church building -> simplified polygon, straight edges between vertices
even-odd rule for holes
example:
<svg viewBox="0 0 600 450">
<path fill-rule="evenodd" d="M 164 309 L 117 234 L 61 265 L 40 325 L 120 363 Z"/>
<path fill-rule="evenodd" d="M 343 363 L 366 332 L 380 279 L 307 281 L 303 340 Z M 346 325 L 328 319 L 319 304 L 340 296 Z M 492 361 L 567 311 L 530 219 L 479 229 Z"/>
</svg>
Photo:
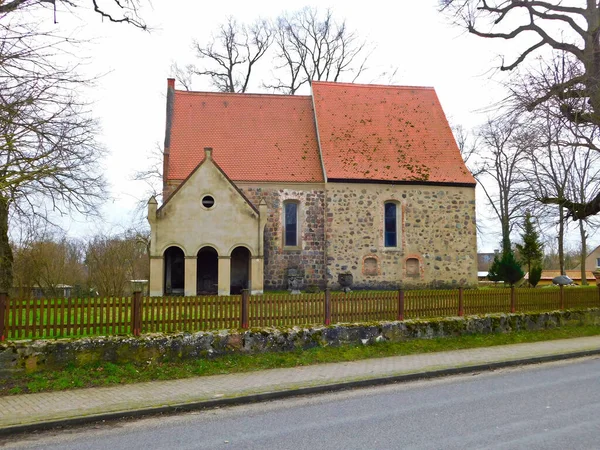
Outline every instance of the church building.
<svg viewBox="0 0 600 450">
<path fill-rule="evenodd" d="M 163 203 L 159 205 L 154 197 L 148 203 L 148 219 L 151 228 L 150 295 L 234 294 L 248 288 L 254 295 L 267 290 L 287 290 L 290 276 L 299 277 L 301 288 L 339 288 L 338 275 L 352 274 L 352 289 L 381 289 L 474 286 L 477 282 L 475 207 L 475 180 L 465 165 L 433 87 L 365 85 L 313 81 L 309 96 L 176 91 L 174 80 L 168 78 L 166 127 L 163 174 Z"/>
</svg>

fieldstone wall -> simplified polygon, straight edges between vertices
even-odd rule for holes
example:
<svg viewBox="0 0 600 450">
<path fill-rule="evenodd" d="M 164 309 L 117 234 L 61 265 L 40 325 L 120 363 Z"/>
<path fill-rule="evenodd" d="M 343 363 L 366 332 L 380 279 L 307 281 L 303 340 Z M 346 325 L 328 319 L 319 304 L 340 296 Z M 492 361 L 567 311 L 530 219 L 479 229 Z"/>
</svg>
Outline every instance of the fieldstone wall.
<svg viewBox="0 0 600 450">
<path fill-rule="evenodd" d="M 326 225 L 328 278 L 330 287 L 338 289 L 337 276 L 340 272 L 349 271 L 353 274 L 354 288 L 378 289 L 422 287 L 442 288 L 461 286 L 473 286 L 477 284 L 476 234 L 475 209 L 475 187 L 368 184 L 328 182 L 326 188 L 327 221 Z M 395 201 L 398 209 L 398 247 L 386 248 L 384 244 L 384 202 Z"/>
<path fill-rule="evenodd" d="M 58 369 L 70 364 L 81 366 L 97 362 L 133 363 L 146 364 L 155 362 L 205 358 L 231 353 L 254 353 L 287 351 L 329 346 L 370 344 L 383 341 L 398 342 L 413 339 L 422 339 L 473 334 L 505 333 L 522 330 L 539 330 L 567 325 L 600 324 L 600 308 L 583 310 L 559 311 L 544 313 L 503 314 L 424 320 L 412 320 L 363 324 L 341 324 L 308 328 L 278 328 L 171 334 L 172 335 L 154 334 L 137 337 L 102 337 L 74 340 L 20 341 L 0 343 L 0 376 L 9 376 L 13 372 Z"/>
<path fill-rule="evenodd" d="M 252 203 L 258 205 L 262 198 L 266 201 L 268 208 L 268 220 L 265 228 L 264 257 L 264 289 L 278 290 L 287 289 L 286 273 L 288 268 L 299 268 L 304 275 L 304 284 L 303 289 L 313 285 L 323 289 L 325 277 L 324 244 L 324 186 L 307 185 L 304 189 L 301 185 L 291 188 L 284 185 L 278 186 L 250 186 L 240 183 L 239 187 Z M 299 202 L 300 239 L 300 249 L 284 249 L 283 242 L 283 202 L 287 200 L 295 200 Z"/>
</svg>

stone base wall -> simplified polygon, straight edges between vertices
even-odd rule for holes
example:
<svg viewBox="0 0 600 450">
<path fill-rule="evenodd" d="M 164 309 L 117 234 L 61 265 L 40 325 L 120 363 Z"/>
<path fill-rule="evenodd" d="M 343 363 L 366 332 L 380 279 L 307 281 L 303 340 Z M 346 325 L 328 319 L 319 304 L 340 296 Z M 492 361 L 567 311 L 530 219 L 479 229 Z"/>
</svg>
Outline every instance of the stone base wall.
<svg viewBox="0 0 600 450">
<path fill-rule="evenodd" d="M 323 243 L 324 239 L 324 188 L 313 188 L 299 189 L 281 187 L 247 186 L 241 184 L 239 187 L 250 201 L 257 206 L 262 198 L 266 201 L 268 208 L 268 218 L 264 237 L 264 290 L 278 290 L 287 289 L 286 273 L 288 268 L 299 268 L 304 275 L 304 289 L 312 285 L 324 289 L 325 272 L 324 251 Z M 294 200 L 299 202 L 300 240 L 300 249 L 288 250 L 283 247 L 283 202 L 287 200 Z"/>
<path fill-rule="evenodd" d="M 327 219 L 326 228 L 329 287 L 338 289 L 338 273 L 348 271 L 352 273 L 354 282 L 353 287 L 363 289 L 426 288 L 444 288 L 462 286 L 475 286 L 477 281 L 476 229 L 475 214 L 475 187 L 341 183 L 329 182 L 327 186 Z M 397 204 L 397 247 L 385 247 L 384 232 L 384 204 L 391 201 Z"/>
<path fill-rule="evenodd" d="M 361 324 L 342 324 L 309 328 L 294 327 L 277 329 L 225 330 L 213 332 L 184 333 L 167 335 L 157 334 L 136 337 L 100 337 L 75 340 L 21 341 L 0 343 L 0 376 L 8 376 L 15 372 L 60 369 L 71 363 L 77 366 L 100 362 L 124 363 L 129 362 L 144 364 L 151 362 L 172 361 L 212 357 L 232 353 L 255 353 L 287 351 L 329 346 L 370 344 L 383 341 L 398 342 L 413 339 L 420 339 L 477 334 L 504 333 L 522 330 L 540 330 L 568 325 L 600 324 L 600 308 L 583 310 L 559 311 L 545 313 L 503 314 L 429 320 L 414 320 Z"/>
</svg>

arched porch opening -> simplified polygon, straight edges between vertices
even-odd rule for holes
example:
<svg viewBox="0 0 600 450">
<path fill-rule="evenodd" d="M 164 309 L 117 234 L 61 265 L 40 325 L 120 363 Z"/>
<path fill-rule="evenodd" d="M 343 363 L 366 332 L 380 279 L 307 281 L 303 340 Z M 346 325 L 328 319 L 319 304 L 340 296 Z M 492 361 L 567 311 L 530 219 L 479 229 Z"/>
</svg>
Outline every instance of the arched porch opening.
<svg viewBox="0 0 600 450">
<path fill-rule="evenodd" d="M 210 295 L 218 293 L 218 253 L 213 247 L 202 247 L 197 254 L 197 295 Z"/>
<path fill-rule="evenodd" d="M 233 295 L 241 293 L 242 289 L 248 289 L 250 285 L 250 251 L 244 247 L 236 247 L 231 254 L 231 264 L 230 293 Z"/>
<path fill-rule="evenodd" d="M 164 255 L 164 287 L 163 285 L 165 295 L 184 295 L 185 271 L 185 260 L 184 253 L 179 247 L 171 246 L 165 250 Z"/>
</svg>

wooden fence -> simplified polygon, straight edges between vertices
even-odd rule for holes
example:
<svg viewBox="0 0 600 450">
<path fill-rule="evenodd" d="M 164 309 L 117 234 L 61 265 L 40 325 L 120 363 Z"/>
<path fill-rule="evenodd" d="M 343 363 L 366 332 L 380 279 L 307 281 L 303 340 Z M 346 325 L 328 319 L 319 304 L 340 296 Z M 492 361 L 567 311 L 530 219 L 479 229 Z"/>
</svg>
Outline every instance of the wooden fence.
<svg viewBox="0 0 600 450">
<path fill-rule="evenodd" d="M 246 291 L 241 295 L 224 297 L 212 296 L 184 297 L 143 297 L 137 292 L 133 298 L 104 298 L 14 299 L 0 293 L 0 339 L 27 339 L 134 334 L 157 332 L 201 331 L 236 328 L 327 324 L 347 322 L 362 322 L 457 316 L 494 313 L 549 311 L 563 309 L 600 307 L 600 288 L 576 288 L 542 289 L 424 290 L 398 291 L 361 291 L 346 293 L 327 291 L 317 294 L 283 295 L 278 294 L 250 295 Z"/>
</svg>

